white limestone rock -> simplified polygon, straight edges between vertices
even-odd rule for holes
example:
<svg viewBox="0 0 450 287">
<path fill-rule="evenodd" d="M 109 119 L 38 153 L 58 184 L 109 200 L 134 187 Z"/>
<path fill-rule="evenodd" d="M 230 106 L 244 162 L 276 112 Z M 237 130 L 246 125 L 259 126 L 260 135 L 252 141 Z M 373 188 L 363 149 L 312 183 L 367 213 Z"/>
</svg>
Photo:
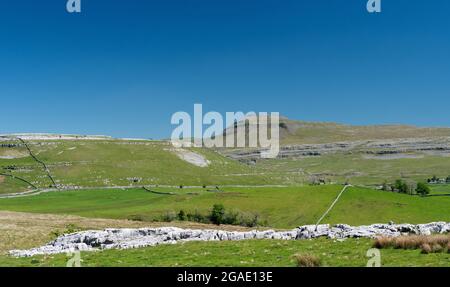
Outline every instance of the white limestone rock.
<svg viewBox="0 0 450 287">
<path fill-rule="evenodd" d="M 93 251 L 107 249 L 125 249 L 146 247 L 164 244 L 175 244 L 179 242 L 198 241 L 232 241 L 256 239 L 295 240 L 310 239 L 324 237 L 335 240 L 343 240 L 347 238 L 373 238 L 377 236 L 388 236 L 392 237 L 407 234 L 415 234 L 424 235 L 450 233 L 450 223 L 442 222 L 415 225 L 409 224 L 377 224 L 353 227 L 345 224 L 337 224 L 333 226 L 326 224 L 316 226 L 312 225 L 301 226 L 293 230 L 287 231 L 281 231 L 267 230 L 263 231 L 233 232 L 218 230 L 194 230 L 171 227 L 131 229 L 107 229 L 100 231 L 91 230 L 61 236 L 44 246 L 27 250 L 11 250 L 10 255 L 18 257 L 25 257 L 72 252 L 77 250 L 82 251 Z"/>
</svg>

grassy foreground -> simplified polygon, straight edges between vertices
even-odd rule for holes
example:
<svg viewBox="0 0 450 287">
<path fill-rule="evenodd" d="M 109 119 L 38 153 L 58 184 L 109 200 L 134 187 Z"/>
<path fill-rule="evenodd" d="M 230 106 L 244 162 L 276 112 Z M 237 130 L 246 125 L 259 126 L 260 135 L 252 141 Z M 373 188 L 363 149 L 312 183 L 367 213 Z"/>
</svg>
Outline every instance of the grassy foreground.
<svg viewBox="0 0 450 287">
<path fill-rule="evenodd" d="M 269 267 L 295 267 L 295 260 L 291 257 L 295 254 L 311 254 L 320 258 L 321 266 L 340 267 L 338 266 L 359 267 L 366 266 L 368 259 L 367 252 L 372 246 L 372 241 L 368 239 L 351 239 L 341 242 L 323 239 L 315 240 L 284 241 L 266 240 L 258 240 L 234 242 L 192 242 L 174 245 L 164 245 L 139 249 L 127 250 L 112 250 L 97 252 L 85 252 L 81 254 L 81 265 L 86 267 L 107 266 L 162 266 L 166 267 L 217 266 L 250 267 L 260 266 Z M 444 253 L 429 254 L 425 255 L 416 250 L 382 249 L 381 254 L 381 262 L 383 266 L 450 266 L 450 254 Z M 36 266 L 65 267 L 68 259 L 66 254 L 50 256 L 39 256 L 31 258 L 22 258 L 0 257 L 0 266 Z"/>
<path fill-rule="evenodd" d="M 158 194 L 147 192 L 142 189 L 126 189 L 88 190 L 53 192 L 33 196 L 7 199 L 0 199 L 0 210 L 40 213 L 59 214 L 67 214 L 98 218 L 127 219 L 138 218 L 143 221 L 151 221 L 160 219 L 164 214 L 177 212 L 182 209 L 186 211 L 208 213 L 214 203 L 222 203 L 226 208 L 252 214 L 258 214 L 262 220 L 267 222 L 267 226 L 278 228 L 293 228 L 300 225 L 309 224 L 314 224 L 327 208 L 343 187 L 338 185 L 318 186 L 238 188 L 224 188 L 222 192 L 211 192 L 204 189 L 175 189 L 176 195 Z M 449 211 L 450 201 L 450 196 L 432 196 L 423 198 L 419 197 L 356 187 L 352 187 L 345 192 L 338 203 L 322 223 L 345 223 L 353 225 L 360 225 L 393 221 L 399 223 L 425 223 L 435 221 L 450 221 Z M 158 191 L 175 191 L 161 188 Z"/>
</svg>

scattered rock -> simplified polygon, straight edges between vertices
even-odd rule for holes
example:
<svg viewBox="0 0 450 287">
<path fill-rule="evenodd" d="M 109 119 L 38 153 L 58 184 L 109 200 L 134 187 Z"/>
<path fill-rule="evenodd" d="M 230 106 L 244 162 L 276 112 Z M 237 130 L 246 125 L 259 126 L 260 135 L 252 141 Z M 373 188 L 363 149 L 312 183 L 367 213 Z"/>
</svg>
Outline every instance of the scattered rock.
<svg viewBox="0 0 450 287">
<path fill-rule="evenodd" d="M 200 167 L 205 167 L 209 166 L 210 162 L 202 155 L 186 149 L 178 148 L 173 149 L 173 150 L 179 158 L 193 165 Z"/>
</svg>

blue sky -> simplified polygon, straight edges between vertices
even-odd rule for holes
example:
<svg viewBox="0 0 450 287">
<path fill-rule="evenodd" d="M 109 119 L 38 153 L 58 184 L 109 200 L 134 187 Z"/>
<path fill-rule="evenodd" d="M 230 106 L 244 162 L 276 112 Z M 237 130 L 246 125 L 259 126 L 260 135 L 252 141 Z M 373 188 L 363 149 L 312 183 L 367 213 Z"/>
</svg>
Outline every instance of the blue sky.
<svg viewBox="0 0 450 287">
<path fill-rule="evenodd" d="M 94 134 L 106 134 L 119 137 L 161 138 L 170 136 L 173 127 L 170 123 L 171 115 L 177 111 L 193 112 L 193 103 L 203 103 L 204 110 L 227 111 L 276 111 L 291 118 L 312 121 L 331 121 L 355 124 L 409 123 L 424 126 L 450 126 L 450 0 L 382 0 L 383 12 L 375 15 L 365 12 L 366 0 L 159 0 L 82 0 L 83 12 L 77 15 L 65 13 L 65 0 L 50 1 L 24 0 L 0 0 L 0 133 L 19 132 L 44 132 Z"/>
</svg>

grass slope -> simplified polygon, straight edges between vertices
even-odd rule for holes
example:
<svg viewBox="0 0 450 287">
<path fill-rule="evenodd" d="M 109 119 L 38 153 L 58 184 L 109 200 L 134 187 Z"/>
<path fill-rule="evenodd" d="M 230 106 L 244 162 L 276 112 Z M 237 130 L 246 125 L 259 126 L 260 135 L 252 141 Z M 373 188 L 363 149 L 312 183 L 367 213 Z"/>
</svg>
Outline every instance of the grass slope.
<svg viewBox="0 0 450 287">
<path fill-rule="evenodd" d="M 393 183 L 395 180 L 401 178 L 418 181 L 424 181 L 434 175 L 445 179 L 449 175 L 450 157 L 428 156 L 421 158 L 413 158 L 391 159 L 387 160 L 379 159 L 369 159 L 365 158 L 360 154 L 348 154 L 339 153 L 335 154 L 323 155 L 319 157 L 307 157 L 300 159 L 277 159 L 260 161 L 257 166 L 261 169 L 272 173 L 272 177 L 280 177 L 289 182 L 306 182 L 311 174 L 318 175 L 335 182 L 342 182 L 349 181 L 353 184 L 373 185 L 380 185 L 385 181 Z"/>
<path fill-rule="evenodd" d="M 207 167 L 198 167 L 179 158 L 169 143 L 160 141 L 80 141 L 59 141 L 29 142 L 30 147 L 35 155 L 47 164 L 53 176 L 59 185 L 70 186 L 94 187 L 105 186 L 123 186 L 156 184 L 179 185 L 247 184 L 259 184 L 271 183 L 271 178 L 263 175 L 258 175 L 256 169 L 224 157 L 214 152 L 203 149 L 192 149 L 203 156 L 212 163 Z M 9 159 L 0 158 L 0 171 L 9 172 L 9 168 L 13 167 L 12 174 L 23 178 L 42 188 L 48 187 L 51 183 L 41 166 L 29 156 Z M 4 184 L 0 182 L 0 192 L 5 193 L 11 189 Z M 15 148 L 0 147 L 0 153 L 13 152 Z M 140 179 L 138 183 L 134 182 L 134 178 Z M 16 152 L 23 152 L 20 147 Z"/>
<path fill-rule="evenodd" d="M 10 177 L 0 175 L 0 195 L 3 194 L 19 193 L 28 190 L 29 188 L 28 184 L 25 183 L 19 180 L 16 180 Z"/>
<path fill-rule="evenodd" d="M 380 185 L 386 180 L 391 182 L 399 178 L 418 181 L 422 181 L 434 175 L 445 178 L 449 175 L 450 157 L 421 154 L 411 154 L 417 158 L 380 159 L 369 158 L 363 153 L 358 152 L 327 154 L 315 157 L 305 157 L 298 159 L 259 160 L 256 165 L 251 166 L 234 161 L 208 149 L 191 149 L 207 158 L 211 164 L 207 167 L 199 167 L 182 160 L 177 156 L 169 142 L 157 141 L 141 141 L 99 140 L 95 141 L 78 140 L 74 141 L 30 141 L 30 146 L 37 157 L 46 163 L 58 184 L 69 187 L 77 186 L 86 187 L 151 185 L 222 185 L 229 184 L 248 185 L 281 184 L 304 184 L 313 174 L 341 184 L 348 179 L 352 184 Z M 351 135 L 348 140 L 376 138 L 377 131 L 389 138 L 408 136 L 446 135 L 448 129 L 424 129 L 409 127 L 389 126 L 363 127 L 353 127 L 331 124 L 307 123 L 297 122 L 285 138 L 288 139 L 296 133 L 303 133 L 306 143 L 330 142 L 340 140 L 341 135 Z M 0 172 L 9 172 L 9 168 L 13 167 L 12 174 L 23 178 L 44 189 L 52 184 L 40 164 L 36 163 L 21 147 L 15 148 L 0 147 L 0 155 L 15 157 L 10 159 L 0 157 Z M 0 193 L 20 192 L 29 189 L 20 182 L 0 179 Z M 304 143 L 303 139 L 293 137 L 291 143 Z"/>
</svg>

